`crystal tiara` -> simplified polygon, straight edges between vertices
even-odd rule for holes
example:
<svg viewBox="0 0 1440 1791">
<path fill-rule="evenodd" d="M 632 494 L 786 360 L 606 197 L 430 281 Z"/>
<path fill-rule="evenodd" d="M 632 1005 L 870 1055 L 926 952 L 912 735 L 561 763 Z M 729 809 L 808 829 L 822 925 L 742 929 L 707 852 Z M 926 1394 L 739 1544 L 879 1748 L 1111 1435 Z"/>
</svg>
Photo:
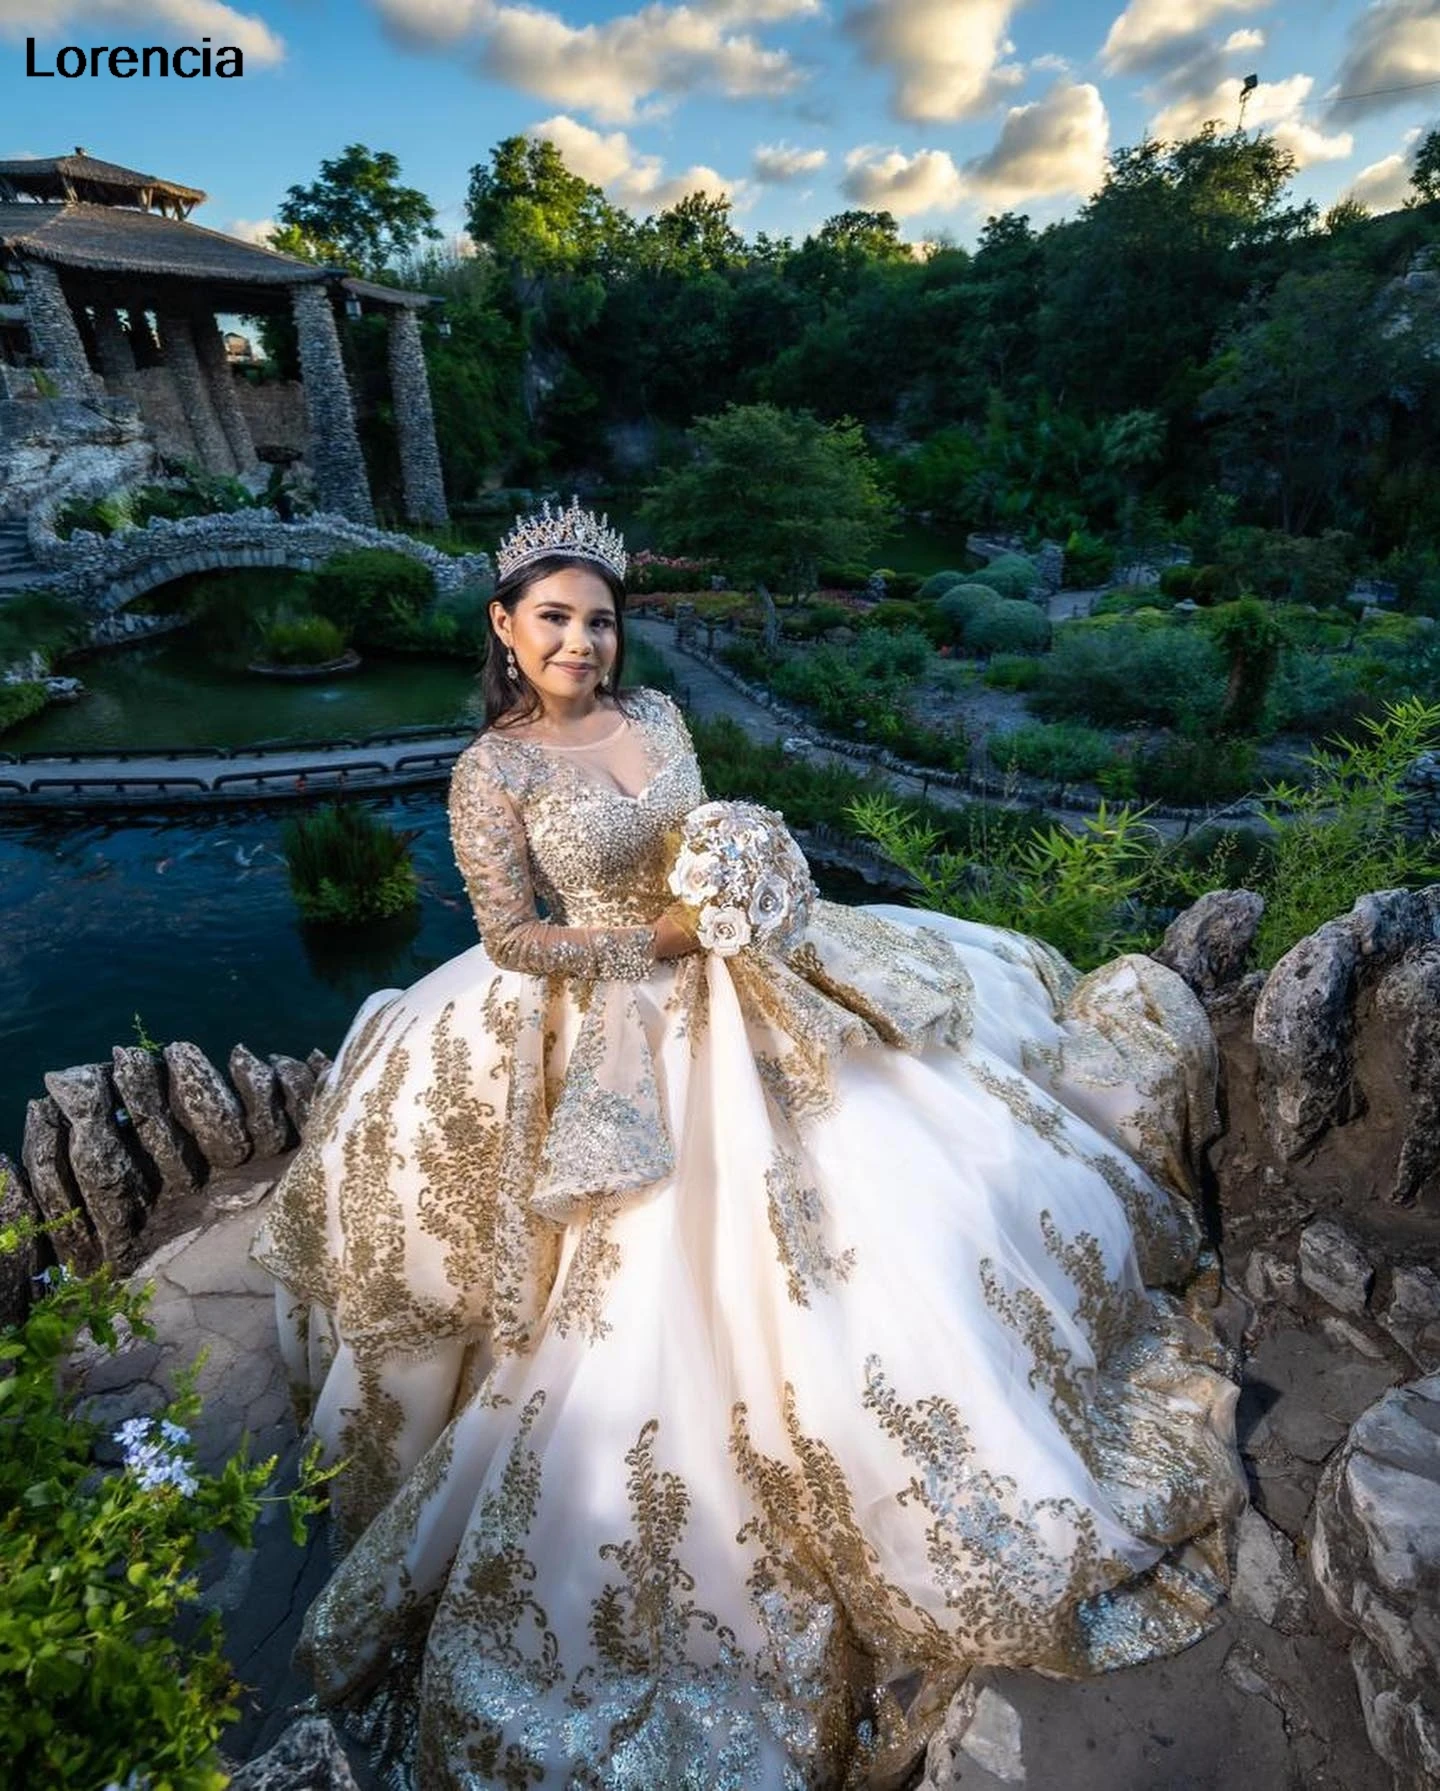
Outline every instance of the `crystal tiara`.
<svg viewBox="0 0 1440 1791">
<path fill-rule="evenodd" d="M 598 562 L 623 581 L 628 559 L 620 531 L 608 528 L 608 514 L 599 517 L 581 508 L 573 495 L 569 508 L 552 512 L 548 499 L 540 511 L 523 518 L 517 515 L 514 529 L 498 543 L 495 556 L 498 575 L 502 580 L 523 566 L 551 554 L 569 554 Z"/>
</svg>

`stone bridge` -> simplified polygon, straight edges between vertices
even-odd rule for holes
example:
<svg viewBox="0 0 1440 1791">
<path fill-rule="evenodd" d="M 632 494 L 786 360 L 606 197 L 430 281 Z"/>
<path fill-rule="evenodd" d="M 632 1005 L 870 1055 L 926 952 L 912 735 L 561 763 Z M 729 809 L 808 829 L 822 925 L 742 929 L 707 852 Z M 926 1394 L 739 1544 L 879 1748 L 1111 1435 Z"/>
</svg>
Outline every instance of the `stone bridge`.
<svg viewBox="0 0 1440 1791">
<path fill-rule="evenodd" d="M 55 531 L 52 512 L 41 506 L 28 519 L 30 553 L 45 571 L 49 587 L 80 602 L 97 620 L 109 616 L 152 589 L 191 573 L 254 567 L 282 567 L 311 571 L 337 554 L 363 548 L 385 548 L 418 561 L 431 572 L 439 598 L 485 585 L 492 578 L 489 556 L 482 552 L 454 556 L 414 537 L 359 524 L 333 513 L 320 513 L 287 522 L 271 509 L 257 508 L 171 521 L 153 518 L 146 527 L 125 529 L 107 537 L 81 530 L 64 540 Z"/>
</svg>

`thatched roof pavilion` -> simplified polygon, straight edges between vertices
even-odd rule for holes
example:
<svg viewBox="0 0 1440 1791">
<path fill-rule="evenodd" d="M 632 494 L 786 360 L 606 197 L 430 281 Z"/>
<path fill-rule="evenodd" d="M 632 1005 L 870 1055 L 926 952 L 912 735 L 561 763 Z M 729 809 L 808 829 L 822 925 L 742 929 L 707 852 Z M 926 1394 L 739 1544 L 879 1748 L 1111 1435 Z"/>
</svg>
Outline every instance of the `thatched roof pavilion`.
<svg viewBox="0 0 1440 1791">
<path fill-rule="evenodd" d="M 446 511 L 418 318 L 434 297 L 349 276 L 188 222 L 189 212 L 206 198 L 204 192 L 77 152 L 72 156 L 0 162 L 0 283 L 0 356 L 0 413 L 53 394 L 133 404 L 163 449 L 214 471 L 248 473 L 258 462 L 251 421 L 259 412 L 227 362 L 216 314 L 289 314 L 297 327 L 305 445 L 323 505 L 360 521 L 374 517 L 339 340 L 340 316 L 379 310 L 389 318 L 391 380 L 408 513 L 413 521 L 444 521 Z M 24 415 L 0 418 L 0 428 L 24 426 Z"/>
</svg>

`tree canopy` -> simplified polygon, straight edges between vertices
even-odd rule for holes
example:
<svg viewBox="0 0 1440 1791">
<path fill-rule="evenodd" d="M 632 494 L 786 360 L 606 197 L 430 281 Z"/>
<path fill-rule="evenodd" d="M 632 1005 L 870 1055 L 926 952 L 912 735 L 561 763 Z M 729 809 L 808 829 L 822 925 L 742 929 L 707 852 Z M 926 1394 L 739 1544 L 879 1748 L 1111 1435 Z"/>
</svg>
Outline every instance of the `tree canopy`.
<svg viewBox="0 0 1440 1791">
<path fill-rule="evenodd" d="M 358 143 L 347 146 L 339 157 L 322 160 L 319 179 L 307 185 L 291 185 L 276 212 L 282 228 L 270 237 L 271 246 L 306 259 L 347 267 L 352 273 L 383 280 L 417 255 L 423 242 L 439 240 L 434 208 L 420 190 L 399 184 L 400 163 L 393 154 Z"/>
</svg>

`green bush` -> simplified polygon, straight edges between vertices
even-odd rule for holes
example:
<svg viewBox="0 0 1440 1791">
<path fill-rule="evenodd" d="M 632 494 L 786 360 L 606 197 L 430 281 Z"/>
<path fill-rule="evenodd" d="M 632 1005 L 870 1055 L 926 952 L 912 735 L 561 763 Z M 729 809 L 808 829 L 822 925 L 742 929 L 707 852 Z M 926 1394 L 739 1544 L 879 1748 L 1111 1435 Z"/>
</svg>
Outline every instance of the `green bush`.
<svg viewBox="0 0 1440 1791">
<path fill-rule="evenodd" d="M 855 642 L 842 647 L 823 644 L 790 655 L 767 667 L 769 685 L 785 700 L 810 710 L 827 729 L 890 743 L 882 717 L 888 711 L 895 719 L 889 725 L 892 731 L 905 725 L 899 710 L 899 695 L 926 671 L 930 658 L 930 645 L 920 633 L 908 630 L 892 635 L 874 630 L 861 633 Z"/>
<path fill-rule="evenodd" d="M 435 593 L 432 575 L 424 565 L 407 555 L 388 549 L 357 549 L 332 557 L 311 576 L 311 599 L 315 610 L 337 625 L 346 638 L 360 645 L 412 649 L 416 643 L 417 625 L 434 603 Z"/>
<path fill-rule="evenodd" d="M 228 1782 L 216 1746 L 236 1714 L 238 1685 L 221 1652 L 219 1616 L 192 1621 L 205 1539 L 213 1534 L 248 1548 L 277 1463 L 232 1459 L 215 1475 L 196 1467 L 187 1428 L 200 1404 L 187 1389 L 159 1416 L 129 1420 L 107 1438 L 76 1394 L 66 1366 L 82 1339 L 114 1353 L 122 1326 L 141 1340 L 154 1337 L 145 1315 L 148 1294 L 114 1283 L 108 1270 L 84 1280 L 53 1267 L 25 1322 L 0 1330 L 0 1414 L 0 1783 L 49 1791 L 99 1791 L 100 1786 L 143 1786 L 165 1791 L 217 1791 Z M 302 1545 L 306 1521 L 324 1502 L 313 1495 L 322 1478 L 312 1451 L 289 1503 L 293 1539 Z M 15 1252 L 34 1230 L 18 1224 L 0 1228 L 0 1255 Z"/>
<path fill-rule="evenodd" d="M 964 631 L 964 645 L 975 653 L 1043 653 L 1050 643 L 1051 627 L 1047 614 L 1035 605 L 1024 600 L 1011 600 L 978 607 L 972 615 Z"/>
<path fill-rule="evenodd" d="M 936 601 L 935 610 L 944 627 L 946 640 L 953 645 L 963 645 L 969 621 L 979 609 L 993 605 L 1000 600 L 997 594 L 989 585 L 969 582 L 951 588 Z"/>
<path fill-rule="evenodd" d="M 1073 723 L 1023 725 L 1011 731 L 991 735 L 986 748 L 992 764 L 1003 771 L 1013 766 L 1023 774 L 1063 783 L 1093 780 L 1112 767 L 1122 755 L 1116 741 L 1104 732 Z"/>
<path fill-rule="evenodd" d="M 718 656 L 723 663 L 748 682 L 765 685 L 773 668 L 773 656 L 758 639 L 740 638 L 724 643 L 718 650 Z"/>
<path fill-rule="evenodd" d="M 37 589 L 17 592 L 0 602 L 0 666 L 38 651 L 49 667 L 68 649 L 82 644 L 88 636 L 88 621 L 77 604 L 51 591 Z"/>
<path fill-rule="evenodd" d="M 1187 600 L 1196 601 L 1195 592 L 1199 577 L 1199 568 L 1189 563 L 1169 565 L 1163 568 L 1159 575 L 1159 589 L 1161 593 L 1175 601 Z"/>
<path fill-rule="evenodd" d="M 1178 806 L 1202 806 L 1233 801 L 1251 792 L 1255 786 L 1256 766 L 1255 748 L 1251 742 L 1231 739 L 1197 741 L 1176 736 L 1140 755 L 1135 762 L 1137 793 L 1144 798 Z"/>
<path fill-rule="evenodd" d="M 918 601 L 931 602 L 936 600 L 953 588 L 969 582 L 969 575 L 960 571 L 943 570 L 930 575 L 922 581 L 916 594 Z"/>
<path fill-rule="evenodd" d="M 1117 587 L 1103 593 L 1092 605 L 1091 616 L 1096 617 L 1119 615 L 1130 616 L 1141 610 L 1169 611 L 1179 599 L 1165 590 L 1163 578 L 1160 587 L 1136 586 Z"/>
<path fill-rule="evenodd" d="M 1149 626 L 1132 619 L 1065 623 L 1056 630 L 1053 650 L 1040 661 L 1040 675 L 1028 701 L 1042 719 L 1087 721 L 1095 726 L 1117 728 L 1138 725 L 1183 726 L 1202 733 L 1215 730 L 1224 706 L 1226 682 L 1225 662 L 1216 644 L 1194 629 L 1161 625 Z"/>
<path fill-rule="evenodd" d="M 29 680 L 10 684 L 0 684 L 0 734 L 30 718 L 45 708 L 49 699 L 45 686 L 42 682 Z"/>
<path fill-rule="evenodd" d="M 399 832 L 357 805 L 327 804 L 311 815 L 287 821 L 282 830 L 282 843 L 292 892 L 304 921 L 330 925 L 361 924 L 396 916 L 416 906 L 420 890 L 409 847 L 414 834 Z"/>
<path fill-rule="evenodd" d="M 906 629 L 924 630 L 928 611 L 915 602 L 885 599 L 859 617 L 862 627 L 896 633 Z"/>
<path fill-rule="evenodd" d="M 999 556 L 983 568 L 971 575 L 971 582 L 987 586 L 1002 597 L 1024 598 L 1029 596 L 1038 586 L 1039 576 L 1034 562 L 1025 556 L 1011 553 Z"/>
<path fill-rule="evenodd" d="M 1115 549 L 1099 537 L 1082 530 L 1075 530 L 1069 535 L 1064 548 L 1065 581 L 1067 586 L 1078 588 L 1093 588 L 1103 585 L 1113 574 L 1116 558 Z"/>
<path fill-rule="evenodd" d="M 1034 689 L 1041 676 L 1040 661 L 1036 656 L 996 653 L 990 660 L 984 670 L 983 681 L 988 687 L 1026 693 Z"/>
<path fill-rule="evenodd" d="M 899 756 L 913 763 L 961 773 L 968 771 L 970 762 L 970 742 L 968 734 L 957 721 L 945 727 L 932 727 L 907 719 L 895 746 Z"/>
<path fill-rule="evenodd" d="M 850 591 L 862 591 L 868 583 L 869 571 L 860 565 L 838 566 L 821 566 L 817 575 L 817 588 Z"/>
<path fill-rule="evenodd" d="M 261 657 L 264 662 L 278 666 L 318 666 L 339 658 L 345 651 L 345 639 L 339 627 L 323 616 L 301 616 L 292 618 L 277 618 L 263 625 L 261 636 Z"/>
</svg>

